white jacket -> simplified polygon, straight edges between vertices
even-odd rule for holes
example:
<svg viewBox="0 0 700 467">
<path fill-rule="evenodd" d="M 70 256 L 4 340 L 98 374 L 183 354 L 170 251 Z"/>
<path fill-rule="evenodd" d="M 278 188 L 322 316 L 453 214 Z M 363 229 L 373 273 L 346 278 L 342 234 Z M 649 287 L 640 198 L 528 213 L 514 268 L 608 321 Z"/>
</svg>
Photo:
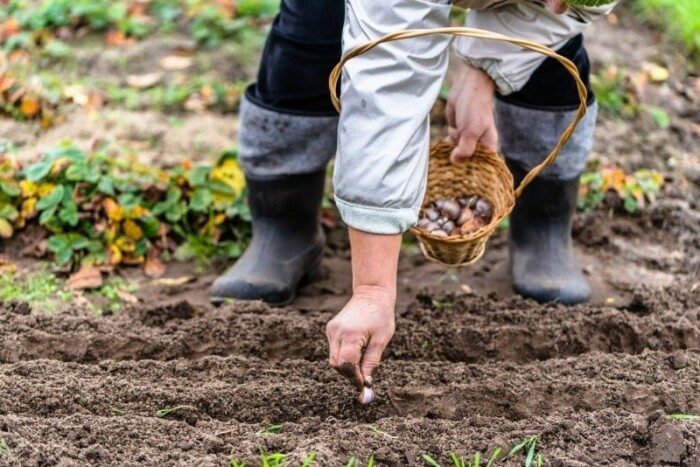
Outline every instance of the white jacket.
<svg viewBox="0 0 700 467">
<path fill-rule="evenodd" d="M 450 38 L 443 36 L 429 36 L 384 44 L 371 51 L 348 62 L 344 71 L 341 89 L 342 110 L 340 117 L 334 179 L 336 205 L 347 225 L 362 231 L 381 234 L 394 234 L 403 232 L 416 222 L 425 191 L 429 138 L 429 112 L 437 97 L 447 69 Z M 592 8 L 570 8 L 565 15 L 554 14 L 537 0 L 459 0 L 456 5 L 478 9 L 468 14 L 467 26 L 486 29 L 507 35 L 527 38 L 556 49 L 584 30 L 595 17 L 609 12 L 612 6 Z M 346 20 L 343 33 L 344 51 L 397 30 L 449 27 L 450 0 L 347 0 Z M 485 70 L 495 81 L 501 94 L 509 94 L 522 88 L 545 57 L 508 44 L 469 38 L 459 38 L 454 43 L 455 52 L 463 59 Z"/>
</svg>

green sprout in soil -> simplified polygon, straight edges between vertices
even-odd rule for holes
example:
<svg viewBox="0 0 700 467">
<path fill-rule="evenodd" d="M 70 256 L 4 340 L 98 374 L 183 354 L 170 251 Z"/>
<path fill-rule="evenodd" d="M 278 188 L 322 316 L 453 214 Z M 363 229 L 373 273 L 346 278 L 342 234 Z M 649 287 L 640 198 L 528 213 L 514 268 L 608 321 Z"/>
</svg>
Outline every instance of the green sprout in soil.
<svg viewBox="0 0 700 467">
<path fill-rule="evenodd" d="M 159 418 L 165 418 L 169 416 L 175 412 L 186 408 L 192 408 L 189 406 L 185 405 L 181 405 L 179 406 L 175 406 L 175 407 L 159 409 L 160 410 L 156 411 L 156 416 Z"/>
<path fill-rule="evenodd" d="M 700 415 L 689 414 L 685 413 L 673 413 L 668 416 L 673 420 L 682 421 L 695 421 L 700 420 Z"/>
<path fill-rule="evenodd" d="M 453 467 L 483 467 L 483 462 L 484 458 L 481 452 L 477 452 L 472 456 L 471 460 L 460 456 L 456 452 L 451 452 L 450 457 Z M 500 460 L 501 448 L 496 448 L 486 463 L 486 467 L 492 467 L 496 462 Z"/>
<path fill-rule="evenodd" d="M 372 433 L 379 436 L 391 439 L 397 439 L 397 436 L 394 436 L 387 433 L 383 431 L 378 427 L 375 425 L 369 425 L 369 428 Z"/>
<path fill-rule="evenodd" d="M 281 467 L 289 455 L 280 453 L 269 453 L 265 452 L 262 448 L 259 448 L 260 452 L 260 457 L 261 467 Z"/>
<path fill-rule="evenodd" d="M 361 467 L 360 461 L 357 458 L 353 457 L 347 462 L 346 467 Z M 376 463 L 374 457 L 375 456 L 370 456 L 368 460 L 367 459 L 366 467 L 375 467 Z"/>
<path fill-rule="evenodd" d="M 432 306 L 437 309 L 451 309 L 454 307 L 454 303 L 451 302 L 447 300 L 433 300 L 432 302 Z"/>
<path fill-rule="evenodd" d="M 527 438 L 512 448 L 507 457 L 509 460 L 520 453 L 524 453 L 525 455 L 524 467 L 533 467 L 531 466 L 541 467 L 544 462 L 542 453 L 538 450 L 539 436 L 532 436 Z"/>
<path fill-rule="evenodd" d="M 315 452 L 311 452 L 306 456 L 302 462 L 302 467 L 309 467 L 314 463 L 316 458 L 316 454 Z"/>
<path fill-rule="evenodd" d="M 11 451 L 8 443 L 6 439 L 2 437 L 0 437 L 0 457 L 4 457 L 9 456 L 9 455 Z"/>
<path fill-rule="evenodd" d="M 257 434 L 261 436 L 276 434 L 282 431 L 284 425 L 280 424 L 274 424 L 276 425 L 271 425 L 260 430 Z"/>
</svg>

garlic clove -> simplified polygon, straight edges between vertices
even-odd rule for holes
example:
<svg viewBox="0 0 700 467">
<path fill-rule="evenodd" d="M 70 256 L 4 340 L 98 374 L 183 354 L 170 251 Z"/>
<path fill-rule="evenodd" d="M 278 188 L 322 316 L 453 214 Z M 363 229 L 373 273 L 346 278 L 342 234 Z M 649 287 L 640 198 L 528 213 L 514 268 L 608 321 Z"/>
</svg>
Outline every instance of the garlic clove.
<svg viewBox="0 0 700 467">
<path fill-rule="evenodd" d="M 476 212 L 482 217 L 491 217 L 493 210 L 492 206 L 489 202 L 484 199 L 479 199 L 476 204 Z"/>
<path fill-rule="evenodd" d="M 425 229 L 431 222 L 430 220 L 424 217 L 418 221 L 417 226 L 418 228 Z"/>
<path fill-rule="evenodd" d="M 435 230 L 428 232 L 432 235 L 437 237 L 444 238 L 448 237 L 448 234 L 444 231 L 440 229 L 439 230 Z"/>
<path fill-rule="evenodd" d="M 454 222 L 452 221 L 447 221 L 449 222 L 445 222 L 441 227 L 442 230 L 446 232 L 451 232 L 456 226 Z"/>
<path fill-rule="evenodd" d="M 456 200 L 452 199 L 446 200 L 441 209 L 441 214 L 451 220 L 455 220 L 460 214 L 461 209 L 459 204 Z"/>
<path fill-rule="evenodd" d="M 457 224 L 460 225 L 460 226 L 474 218 L 474 212 L 468 207 L 464 207 L 466 208 L 463 208 L 458 219 L 457 220 Z"/>
<path fill-rule="evenodd" d="M 375 398 L 375 393 L 373 389 L 368 387 L 364 387 L 362 393 L 359 397 L 359 402 L 363 405 L 367 405 L 371 403 Z"/>
<path fill-rule="evenodd" d="M 426 217 L 431 221 L 436 221 L 439 217 L 440 216 L 438 210 L 432 207 L 430 207 L 425 210 L 425 217 Z"/>
</svg>

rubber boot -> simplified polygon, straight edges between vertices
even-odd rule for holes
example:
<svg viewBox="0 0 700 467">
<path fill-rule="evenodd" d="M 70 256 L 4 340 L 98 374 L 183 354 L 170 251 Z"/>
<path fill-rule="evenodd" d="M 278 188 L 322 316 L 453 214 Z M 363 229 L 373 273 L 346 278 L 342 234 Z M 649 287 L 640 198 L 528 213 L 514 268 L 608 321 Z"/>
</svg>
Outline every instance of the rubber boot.
<svg viewBox="0 0 700 467">
<path fill-rule="evenodd" d="M 572 245 L 571 231 L 572 221 L 576 208 L 580 177 L 568 180 L 562 180 L 537 177 L 522 192 L 510 217 L 510 252 L 513 289 L 521 296 L 533 299 L 541 303 L 554 302 L 570 305 L 586 302 L 590 299 L 591 291 L 574 256 Z M 527 174 L 515 161 L 508 161 L 509 167 L 513 173 L 517 184 Z"/>
<path fill-rule="evenodd" d="M 215 281 L 212 287 L 211 302 L 217 305 L 228 299 L 262 300 L 274 306 L 284 305 L 293 300 L 300 285 L 314 279 L 319 274 L 324 245 L 324 237 L 320 226 L 319 215 L 325 179 L 325 172 L 308 174 L 292 175 L 270 179 L 258 179 L 247 177 L 249 200 L 252 217 L 253 235 L 251 243 L 241 258 L 228 270 Z"/>
</svg>

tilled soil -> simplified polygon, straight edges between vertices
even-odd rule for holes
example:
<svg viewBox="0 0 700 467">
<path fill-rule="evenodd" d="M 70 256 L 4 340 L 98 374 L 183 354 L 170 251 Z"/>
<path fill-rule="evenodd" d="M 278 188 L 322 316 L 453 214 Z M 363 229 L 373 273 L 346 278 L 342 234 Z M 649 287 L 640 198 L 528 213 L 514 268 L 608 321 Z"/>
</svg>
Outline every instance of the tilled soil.
<svg viewBox="0 0 700 467">
<path fill-rule="evenodd" d="M 697 122 L 692 119 L 698 103 L 677 89 L 691 89 L 696 76 L 675 72 L 669 86 L 658 89 L 658 99 L 670 101 L 671 129 L 660 129 L 649 117 L 625 121 L 601 115 L 596 158 L 633 170 L 647 166 L 663 170 L 668 182 L 657 204 L 642 214 L 627 216 L 611 211 L 577 215 L 574 226 L 575 248 L 595 293 L 591 305 L 568 308 L 511 298 L 506 233 L 496 233 L 483 260 L 473 268 L 447 272 L 406 249 L 401 260 L 396 334 L 375 377 L 377 400 L 367 408 L 357 405 L 352 387 L 328 367 L 324 325 L 348 298 L 350 280 L 347 241 L 338 228 L 330 232 L 322 280 L 304 289 L 292 306 L 275 310 L 259 303 L 232 303 L 216 310 L 207 304 L 207 288 L 216 271 L 197 276 L 179 264 L 168 267 L 170 277 L 191 276 L 185 285 L 169 289 L 144 283 L 138 293 L 142 305 L 103 317 L 73 306 L 51 315 L 22 303 L 0 303 L 0 465 L 229 465 L 232 457 L 259 466 L 260 452 L 288 454 L 293 466 L 314 451 L 318 465 L 345 465 L 355 457 L 363 466 L 371 455 L 380 466 L 426 465 L 422 457 L 428 454 L 446 466 L 452 451 L 469 458 L 479 451 L 487 458 L 499 447 L 505 451 L 534 435 L 546 466 L 700 466 L 700 419 L 675 419 L 672 414 L 700 415 L 700 230 Z M 114 112 L 95 122 L 78 116 L 40 138 L 13 121 L 7 131 L 27 155 L 68 135 L 80 141 L 111 136 L 117 139 L 163 142 L 141 156 L 167 163 L 185 148 L 197 159 L 211 157 L 235 137 L 233 117 L 210 114 L 187 116 L 180 128 L 158 113 Z M 595 67 L 614 62 L 638 68 L 640 60 L 655 61 L 655 35 L 622 15 L 619 28 L 599 22 L 588 38 Z M 163 45 L 144 43 L 132 53 L 146 55 Z M 522 465 L 525 457 L 520 454 L 498 465 Z M 94 74 L 111 70 L 108 55 Z M 272 425 L 282 425 L 277 434 L 264 431 Z"/>
<path fill-rule="evenodd" d="M 421 464 L 424 453 L 445 462 L 451 450 L 464 455 L 511 447 L 528 436 L 538 435 L 546 465 L 696 465 L 700 460 L 700 422 L 669 419 L 670 413 L 700 414 L 700 298 L 687 284 L 656 292 L 640 293 L 626 309 L 591 306 L 569 309 L 555 305 L 541 306 L 521 299 L 499 300 L 475 296 L 429 298 L 421 295 L 398 317 L 397 335 L 376 378 L 377 401 L 365 408 L 355 403 L 353 389 L 327 366 L 323 327 L 330 313 L 269 308 L 259 303 L 233 303 L 221 309 L 197 308 L 185 302 L 129 310 L 117 315 L 100 317 L 76 310 L 50 315 L 30 313 L 26 306 L 6 303 L 0 315 L 0 435 L 11 448 L 0 460 L 8 465 L 99 464 L 176 464 L 225 465 L 233 456 L 256 466 L 258 451 L 287 453 L 296 462 L 314 451 L 321 465 L 343 465 L 351 458 L 375 458 L 382 465 Z M 262 430 L 272 424 L 282 424 L 280 433 L 264 434 Z M 524 460 L 516 457 L 509 462 L 515 466 Z"/>
</svg>

